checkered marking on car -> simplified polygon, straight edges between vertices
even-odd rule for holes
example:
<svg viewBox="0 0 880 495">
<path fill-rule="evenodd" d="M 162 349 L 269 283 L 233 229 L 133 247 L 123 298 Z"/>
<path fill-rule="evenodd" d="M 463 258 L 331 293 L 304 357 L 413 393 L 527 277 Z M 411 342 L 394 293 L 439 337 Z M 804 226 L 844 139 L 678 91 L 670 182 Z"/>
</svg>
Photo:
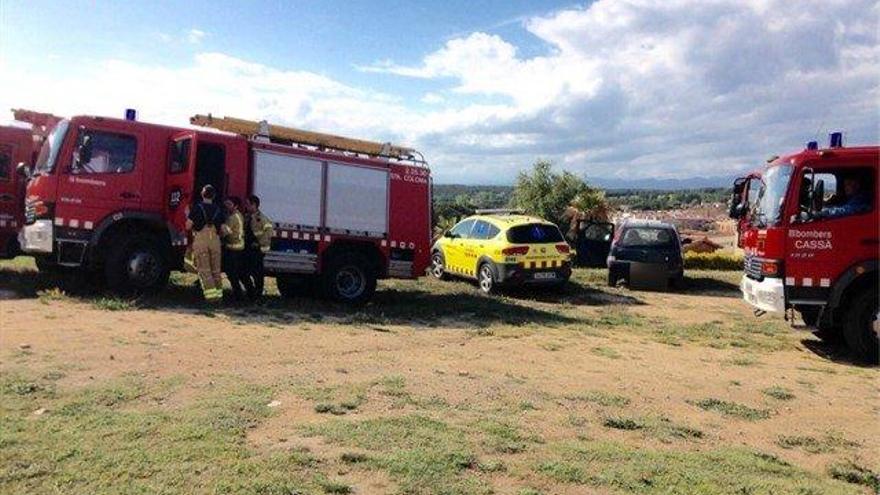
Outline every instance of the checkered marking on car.
<svg viewBox="0 0 880 495">
<path fill-rule="evenodd" d="M 470 269 L 458 267 L 448 267 L 445 269 L 449 272 L 470 277 L 476 277 L 476 271 Z"/>
</svg>

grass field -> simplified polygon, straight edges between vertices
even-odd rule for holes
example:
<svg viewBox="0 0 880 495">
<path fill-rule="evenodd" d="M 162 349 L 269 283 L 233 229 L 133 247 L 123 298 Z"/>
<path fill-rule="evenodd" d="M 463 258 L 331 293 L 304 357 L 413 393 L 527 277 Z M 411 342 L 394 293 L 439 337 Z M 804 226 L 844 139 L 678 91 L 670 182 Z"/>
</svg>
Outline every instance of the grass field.
<svg viewBox="0 0 880 495">
<path fill-rule="evenodd" d="M 602 270 L 576 270 L 572 286 L 560 294 L 513 293 L 486 298 L 467 282 L 383 281 L 373 304 L 356 310 L 313 299 L 282 300 L 274 294 L 261 306 L 202 307 L 190 275 L 175 276 L 171 287 L 163 296 L 128 301 L 99 293 L 75 276 L 39 276 L 29 261 L 21 258 L 0 266 L 0 493 L 252 494 L 345 493 L 456 494 L 859 494 L 880 490 L 878 372 L 851 363 L 843 352 L 823 345 L 809 334 L 794 332 L 780 317 L 756 319 L 738 298 L 737 272 L 689 272 L 687 289 L 676 293 L 651 293 L 604 287 Z"/>
</svg>

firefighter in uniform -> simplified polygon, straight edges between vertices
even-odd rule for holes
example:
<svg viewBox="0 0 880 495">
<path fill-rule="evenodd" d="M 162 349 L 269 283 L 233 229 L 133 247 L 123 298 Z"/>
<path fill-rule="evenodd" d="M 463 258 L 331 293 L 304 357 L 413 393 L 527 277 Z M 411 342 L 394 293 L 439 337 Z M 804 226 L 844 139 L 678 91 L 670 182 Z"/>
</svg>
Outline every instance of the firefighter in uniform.
<svg viewBox="0 0 880 495">
<path fill-rule="evenodd" d="M 234 300 L 238 301 L 243 298 L 245 291 L 249 295 L 253 293 L 253 288 L 250 279 L 246 277 L 244 253 L 245 243 L 245 228 L 243 215 L 240 211 L 238 198 L 230 197 L 224 201 L 227 217 L 223 227 L 223 231 L 225 243 L 224 250 L 224 269 L 232 287 Z"/>
<path fill-rule="evenodd" d="M 247 272 L 246 276 L 251 282 L 254 289 L 254 298 L 262 297 L 264 288 L 264 256 L 270 249 L 273 227 L 271 220 L 260 210 L 260 198 L 254 195 L 248 197 L 245 203 L 247 214 L 247 226 L 245 234 Z"/>
<path fill-rule="evenodd" d="M 209 302 L 217 302 L 222 299 L 221 250 L 221 244 L 219 232 L 223 224 L 223 213 L 219 207 L 213 203 L 216 193 L 212 185 L 205 185 L 201 192 L 201 201 L 189 210 L 186 226 L 193 234 L 193 261 L 200 280 L 203 293 L 205 300 Z"/>
</svg>

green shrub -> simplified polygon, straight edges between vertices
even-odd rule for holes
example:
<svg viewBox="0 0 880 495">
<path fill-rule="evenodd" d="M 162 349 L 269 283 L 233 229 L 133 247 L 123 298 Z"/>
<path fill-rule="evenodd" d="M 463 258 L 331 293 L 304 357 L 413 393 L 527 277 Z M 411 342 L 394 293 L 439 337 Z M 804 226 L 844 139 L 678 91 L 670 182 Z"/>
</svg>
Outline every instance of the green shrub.
<svg viewBox="0 0 880 495">
<path fill-rule="evenodd" d="M 718 270 L 742 270 L 744 261 L 742 255 L 721 252 L 711 253 L 702 253 L 688 252 L 684 254 L 684 265 L 685 269 Z"/>
</svg>

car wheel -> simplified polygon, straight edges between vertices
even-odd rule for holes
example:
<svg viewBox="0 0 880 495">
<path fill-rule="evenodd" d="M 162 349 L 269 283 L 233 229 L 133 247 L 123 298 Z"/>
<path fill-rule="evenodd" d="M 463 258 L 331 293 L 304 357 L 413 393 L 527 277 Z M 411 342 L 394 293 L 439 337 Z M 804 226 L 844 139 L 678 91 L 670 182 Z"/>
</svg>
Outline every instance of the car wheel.
<svg viewBox="0 0 880 495">
<path fill-rule="evenodd" d="M 618 283 L 618 278 L 609 271 L 608 278 L 608 282 L 607 282 L 609 287 L 616 287 Z"/>
<path fill-rule="evenodd" d="M 670 280 L 670 286 L 675 290 L 682 290 L 685 288 L 684 275 L 677 275 Z"/>
<path fill-rule="evenodd" d="M 431 261 L 431 273 L 436 279 L 441 280 L 448 280 L 449 277 L 445 270 L 445 261 L 443 255 L 441 251 L 435 251 L 432 256 Z"/>
<path fill-rule="evenodd" d="M 483 263 L 478 270 L 478 283 L 481 291 L 486 294 L 491 294 L 495 288 L 494 273 L 490 263 Z"/>
<path fill-rule="evenodd" d="M 878 293 L 876 289 L 866 291 L 854 297 L 848 307 L 843 327 L 844 331 L 844 337 L 849 348 L 858 358 L 870 364 L 878 364 L 878 347 L 880 347 L 880 311 L 880 303 L 878 303 Z"/>
</svg>

